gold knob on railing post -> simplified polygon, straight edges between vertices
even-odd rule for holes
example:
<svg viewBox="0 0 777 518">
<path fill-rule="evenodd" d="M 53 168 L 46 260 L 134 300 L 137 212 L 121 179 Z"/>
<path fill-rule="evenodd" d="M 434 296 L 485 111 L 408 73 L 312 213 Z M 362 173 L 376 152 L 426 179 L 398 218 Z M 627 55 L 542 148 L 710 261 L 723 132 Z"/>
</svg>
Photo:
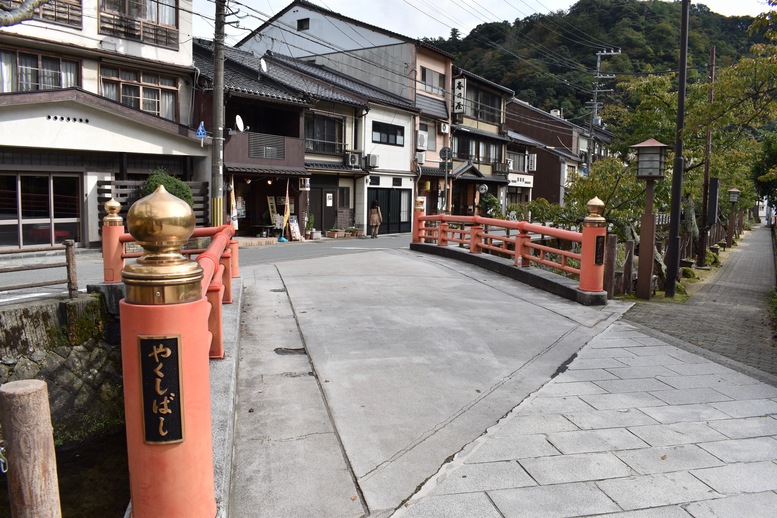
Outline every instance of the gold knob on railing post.
<svg viewBox="0 0 777 518">
<path fill-rule="evenodd" d="M 203 274 L 201 266 L 197 263 L 189 260 L 179 252 L 195 229 L 195 214 L 186 202 L 167 192 L 161 184 L 156 191 L 133 204 L 128 213 L 127 219 L 128 231 L 144 249 L 143 256 L 134 263 L 126 265 L 122 272 L 122 278 L 125 284 L 126 302 L 133 304 L 172 304 L 196 301 L 202 297 L 201 285 Z"/>
</svg>

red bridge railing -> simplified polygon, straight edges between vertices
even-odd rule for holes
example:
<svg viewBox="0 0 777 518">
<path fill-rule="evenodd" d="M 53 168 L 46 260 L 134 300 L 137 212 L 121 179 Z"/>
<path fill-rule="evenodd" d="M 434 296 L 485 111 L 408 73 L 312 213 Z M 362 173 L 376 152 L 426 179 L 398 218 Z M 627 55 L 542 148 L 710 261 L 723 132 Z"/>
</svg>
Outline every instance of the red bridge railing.
<svg viewBox="0 0 777 518">
<path fill-rule="evenodd" d="M 206 249 L 195 249 L 181 250 L 181 255 L 196 256 L 196 260 L 203 269 L 202 293 L 211 304 L 211 312 L 209 318 L 209 330 L 212 334 L 212 339 L 209 356 L 220 359 L 224 357 L 221 303 L 228 304 L 233 302 L 231 279 L 239 277 L 239 248 L 238 241 L 234 239 L 234 229 L 230 224 L 217 227 L 195 228 L 191 238 L 211 237 L 210 243 Z M 120 206 L 116 203 L 107 202 L 105 207 L 108 214 L 103 221 L 103 258 L 105 283 L 122 283 L 121 273 L 124 268 L 126 259 L 142 257 L 143 252 L 126 252 L 126 243 L 135 243 L 135 238 L 125 231 L 122 218 L 118 216 Z"/>
<path fill-rule="evenodd" d="M 526 268 L 535 265 L 543 265 L 562 272 L 579 276 L 579 290 L 590 292 L 603 292 L 606 221 L 601 215 L 604 205 L 597 197 L 588 203 L 590 215 L 585 219 L 582 233 L 534 224 L 524 221 L 509 221 L 478 216 L 426 215 L 419 211 L 414 212 L 413 243 L 435 243 L 439 246 L 448 246 L 452 243 L 468 246 L 470 253 L 479 254 L 486 250 L 512 257 L 516 267 Z M 533 236 L 539 235 L 553 237 L 567 242 L 579 244 L 579 252 L 552 247 L 532 240 Z"/>
</svg>

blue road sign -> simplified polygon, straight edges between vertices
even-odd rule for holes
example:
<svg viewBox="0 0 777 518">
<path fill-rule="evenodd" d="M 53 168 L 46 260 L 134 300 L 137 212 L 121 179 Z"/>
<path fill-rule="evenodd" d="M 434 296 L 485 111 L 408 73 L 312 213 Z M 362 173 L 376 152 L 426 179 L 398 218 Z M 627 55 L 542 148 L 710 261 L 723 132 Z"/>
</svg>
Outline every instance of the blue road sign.
<svg viewBox="0 0 777 518">
<path fill-rule="evenodd" d="M 207 137 L 207 134 L 204 126 L 204 122 L 201 121 L 199 126 L 196 132 L 196 138 L 203 138 Z"/>
</svg>

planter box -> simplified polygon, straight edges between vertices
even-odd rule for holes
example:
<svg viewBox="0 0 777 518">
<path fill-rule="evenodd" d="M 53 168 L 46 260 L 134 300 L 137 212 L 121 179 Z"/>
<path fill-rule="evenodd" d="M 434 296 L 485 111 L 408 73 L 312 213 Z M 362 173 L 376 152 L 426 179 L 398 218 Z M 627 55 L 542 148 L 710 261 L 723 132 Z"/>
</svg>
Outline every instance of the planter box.
<svg viewBox="0 0 777 518">
<path fill-rule="evenodd" d="M 311 239 L 313 240 L 317 240 L 322 238 L 322 234 L 321 231 L 312 231 L 311 234 Z"/>
<path fill-rule="evenodd" d="M 330 230 L 328 231 L 327 232 L 327 237 L 330 238 L 342 238 L 346 235 L 344 230 Z"/>
</svg>

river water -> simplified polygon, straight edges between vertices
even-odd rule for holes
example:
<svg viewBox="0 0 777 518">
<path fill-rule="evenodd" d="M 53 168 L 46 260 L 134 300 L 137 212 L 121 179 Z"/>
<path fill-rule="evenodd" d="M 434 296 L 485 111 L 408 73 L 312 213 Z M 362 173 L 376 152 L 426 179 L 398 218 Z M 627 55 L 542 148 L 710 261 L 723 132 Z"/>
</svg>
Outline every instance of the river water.
<svg viewBox="0 0 777 518">
<path fill-rule="evenodd" d="M 129 477 L 126 447 L 126 437 L 123 428 L 87 442 L 57 448 L 56 454 L 61 506 L 63 518 L 122 518 L 130 501 L 129 486 Z M 5 475 L 0 475 L 0 518 L 11 518 L 7 485 Z"/>
</svg>

